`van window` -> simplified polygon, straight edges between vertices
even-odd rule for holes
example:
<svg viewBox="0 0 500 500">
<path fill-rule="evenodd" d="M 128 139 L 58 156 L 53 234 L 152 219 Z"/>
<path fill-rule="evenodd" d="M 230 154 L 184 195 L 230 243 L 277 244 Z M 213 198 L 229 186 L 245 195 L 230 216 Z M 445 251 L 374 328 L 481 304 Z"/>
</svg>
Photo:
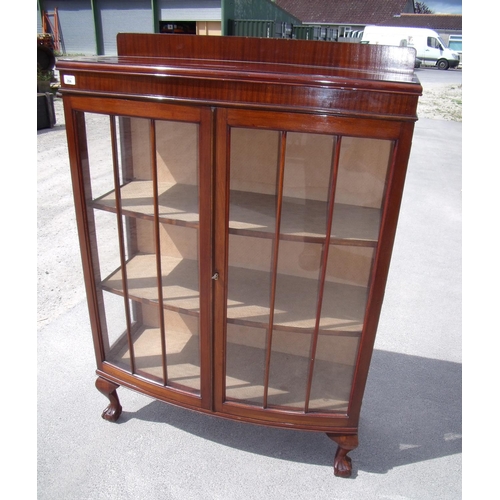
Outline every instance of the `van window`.
<svg viewBox="0 0 500 500">
<path fill-rule="evenodd" d="M 349 37 L 352 30 L 352 27 L 350 26 L 340 26 L 339 29 L 338 35 L 341 37 Z"/>
<path fill-rule="evenodd" d="M 440 48 L 440 45 L 438 40 L 434 37 L 428 37 L 427 40 L 427 46 L 433 48 Z"/>
</svg>

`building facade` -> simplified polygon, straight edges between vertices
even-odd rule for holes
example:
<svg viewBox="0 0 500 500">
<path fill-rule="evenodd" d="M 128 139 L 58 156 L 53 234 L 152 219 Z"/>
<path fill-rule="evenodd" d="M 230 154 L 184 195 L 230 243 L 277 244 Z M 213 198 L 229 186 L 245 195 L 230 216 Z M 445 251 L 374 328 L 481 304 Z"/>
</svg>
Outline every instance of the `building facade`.
<svg viewBox="0 0 500 500">
<path fill-rule="evenodd" d="M 359 41 L 364 27 L 369 24 L 392 26 L 427 27 L 435 30 L 447 41 L 450 34 L 461 35 L 461 16 L 414 15 L 414 0 L 324 0 L 240 0 L 37 0 L 38 33 L 45 31 L 57 34 L 56 51 L 62 54 L 77 55 L 116 55 L 116 35 L 121 32 L 138 33 L 180 33 L 204 35 L 282 36 L 287 38 L 294 28 L 296 34 L 290 36 L 302 38 L 301 29 L 315 30 L 314 37 L 307 32 L 307 38 L 337 41 Z M 265 29 L 260 26 L 262 22 L 267 23 Z M 234 30 L 237 22 L 240 30 Z M 253 32 L 255 24 L 258 32 Z"/>
<path fill-rule="evenodd" d="M 58 33 L 59 52 L 66 54 L 99 55 L 116 55 L 116 35 L 121 32 L 144 33 L 192 32 L 203 35 L 221 35 L 221 0 L 44 0 L 37 0 L 37 29 L 39 33 L 43 32 L 44 16 L 46 25 L 51 32 L 51 24 Z"/>
</svg>

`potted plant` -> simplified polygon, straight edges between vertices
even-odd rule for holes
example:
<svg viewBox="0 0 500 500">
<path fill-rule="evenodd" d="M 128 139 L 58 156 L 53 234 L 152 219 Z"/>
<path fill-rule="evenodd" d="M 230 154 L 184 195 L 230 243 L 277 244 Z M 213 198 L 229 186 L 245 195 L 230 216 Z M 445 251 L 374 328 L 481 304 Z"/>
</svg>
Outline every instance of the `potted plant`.
<svg viewBox="0 0 500 500">
<path fill-rule="evenodd" d="M 37 67 L 37 93 L 43 93 L 50 92 L 51 88 L 50 85 L 54 78 L 54 74 L 53 70 L 43 70 L 39 67 Z"/>
</svg>

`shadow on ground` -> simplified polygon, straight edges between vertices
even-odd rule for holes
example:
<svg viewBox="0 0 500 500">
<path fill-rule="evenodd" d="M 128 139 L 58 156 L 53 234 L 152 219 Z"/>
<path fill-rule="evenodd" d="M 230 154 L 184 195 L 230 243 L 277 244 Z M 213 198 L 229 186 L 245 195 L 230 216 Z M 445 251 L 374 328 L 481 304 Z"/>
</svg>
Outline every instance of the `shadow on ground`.
<svg viewBox="0 0 500 500">
<path fill-rule="evenodd" d="M 375 350 L 361 416 L 359 448 L 349 454 L 353 459 L 353 478 L 358 470 L 382 474 L 393 468 L 410 464 L 460 453 L 462 449 L 461 428 L 461 364 L 384 351 Z M 154 401 L 133 413 L 124 411 L 119 421 L 123 423 L 132 419 L 165 423 L 197 436 L 235 449 L 280 459 L 316 465 L 332 465 L 336 445 L 321 433 L 272 428 L 236 422 L 198 413 Z"/>
</svg>

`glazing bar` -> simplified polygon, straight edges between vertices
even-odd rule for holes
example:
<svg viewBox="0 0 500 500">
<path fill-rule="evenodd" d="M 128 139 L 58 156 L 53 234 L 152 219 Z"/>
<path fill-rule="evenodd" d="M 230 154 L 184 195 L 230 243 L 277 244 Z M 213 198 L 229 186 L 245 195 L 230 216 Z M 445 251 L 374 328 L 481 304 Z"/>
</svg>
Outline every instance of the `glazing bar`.
<svg viewBox="0 0 500 500">
<path fill-rule="evenodd" d="M 316 319 L 311 346 L 310 357 L 305 400 L 305 412 L 308 412 L 314 369 L 319 332 L 324 291 L 329 251 L 334 211 L 336 182 L 338 175 L 339 162 L 341 142 L 341 137 L 337 137 L 334 150 L 332 156 L 332 161 L 328 206 L 328 210 L 326 226 L 326 234 L 322 256 L 318 290 Z"/>
<path fill-rule="evenodd" d="M 125 245 L 123 228 L 122 213 L 121 193 L 118 156 L 116 122 L 116 117 L 110 114 L 110 125 L 112 156 L 115 198 L 116 202 L 117 225 L 119 244 L 120 261 L 121 269 L 125 311 L 126 320 L 127 336 L 129 348 L 131 368 L 131 372 L 135 374 L 135 362 L 134 349 L 132 335 L 132 327 L 128 286 L 126 263 Z"/>
<path fill-rule="evenodd" d="M 268 393 L 270 369 L 271 349 L 272 345 L 272 336 L 274 320 L 274 311 L 276 295 L 277 272 L 279 249 L 281 216 L 283 196 L 284 174 L 286 142 L 286 131 L 280 131 L 279 148 L 277 182 L 276 221 L 271 269 L 272 276 L 271 279 L 271 288 L 269 318 L 269 323 L 267 331 L 266 348 L 266 355 L 264 381 L 263 408 L 267 408 Z"/>
<path fill-rule="evenodd" d="M 161 258 L 160 233 L 159 201 L 158 196 L 158 176 L 156 146 L 156 133 L 155 120 L 150 119 L 150 148 L 152 175 L 153 193 L 154 219 L 154 231 L 155 243 L 156 265 L 157 278 L 158 296 L 158 308 L 160 329 L 162 356 L 163 382 L 166 387 L 168 381 L 167 366 L 166 344 L 164 319 L 163 296 Z"/>
</svg>

